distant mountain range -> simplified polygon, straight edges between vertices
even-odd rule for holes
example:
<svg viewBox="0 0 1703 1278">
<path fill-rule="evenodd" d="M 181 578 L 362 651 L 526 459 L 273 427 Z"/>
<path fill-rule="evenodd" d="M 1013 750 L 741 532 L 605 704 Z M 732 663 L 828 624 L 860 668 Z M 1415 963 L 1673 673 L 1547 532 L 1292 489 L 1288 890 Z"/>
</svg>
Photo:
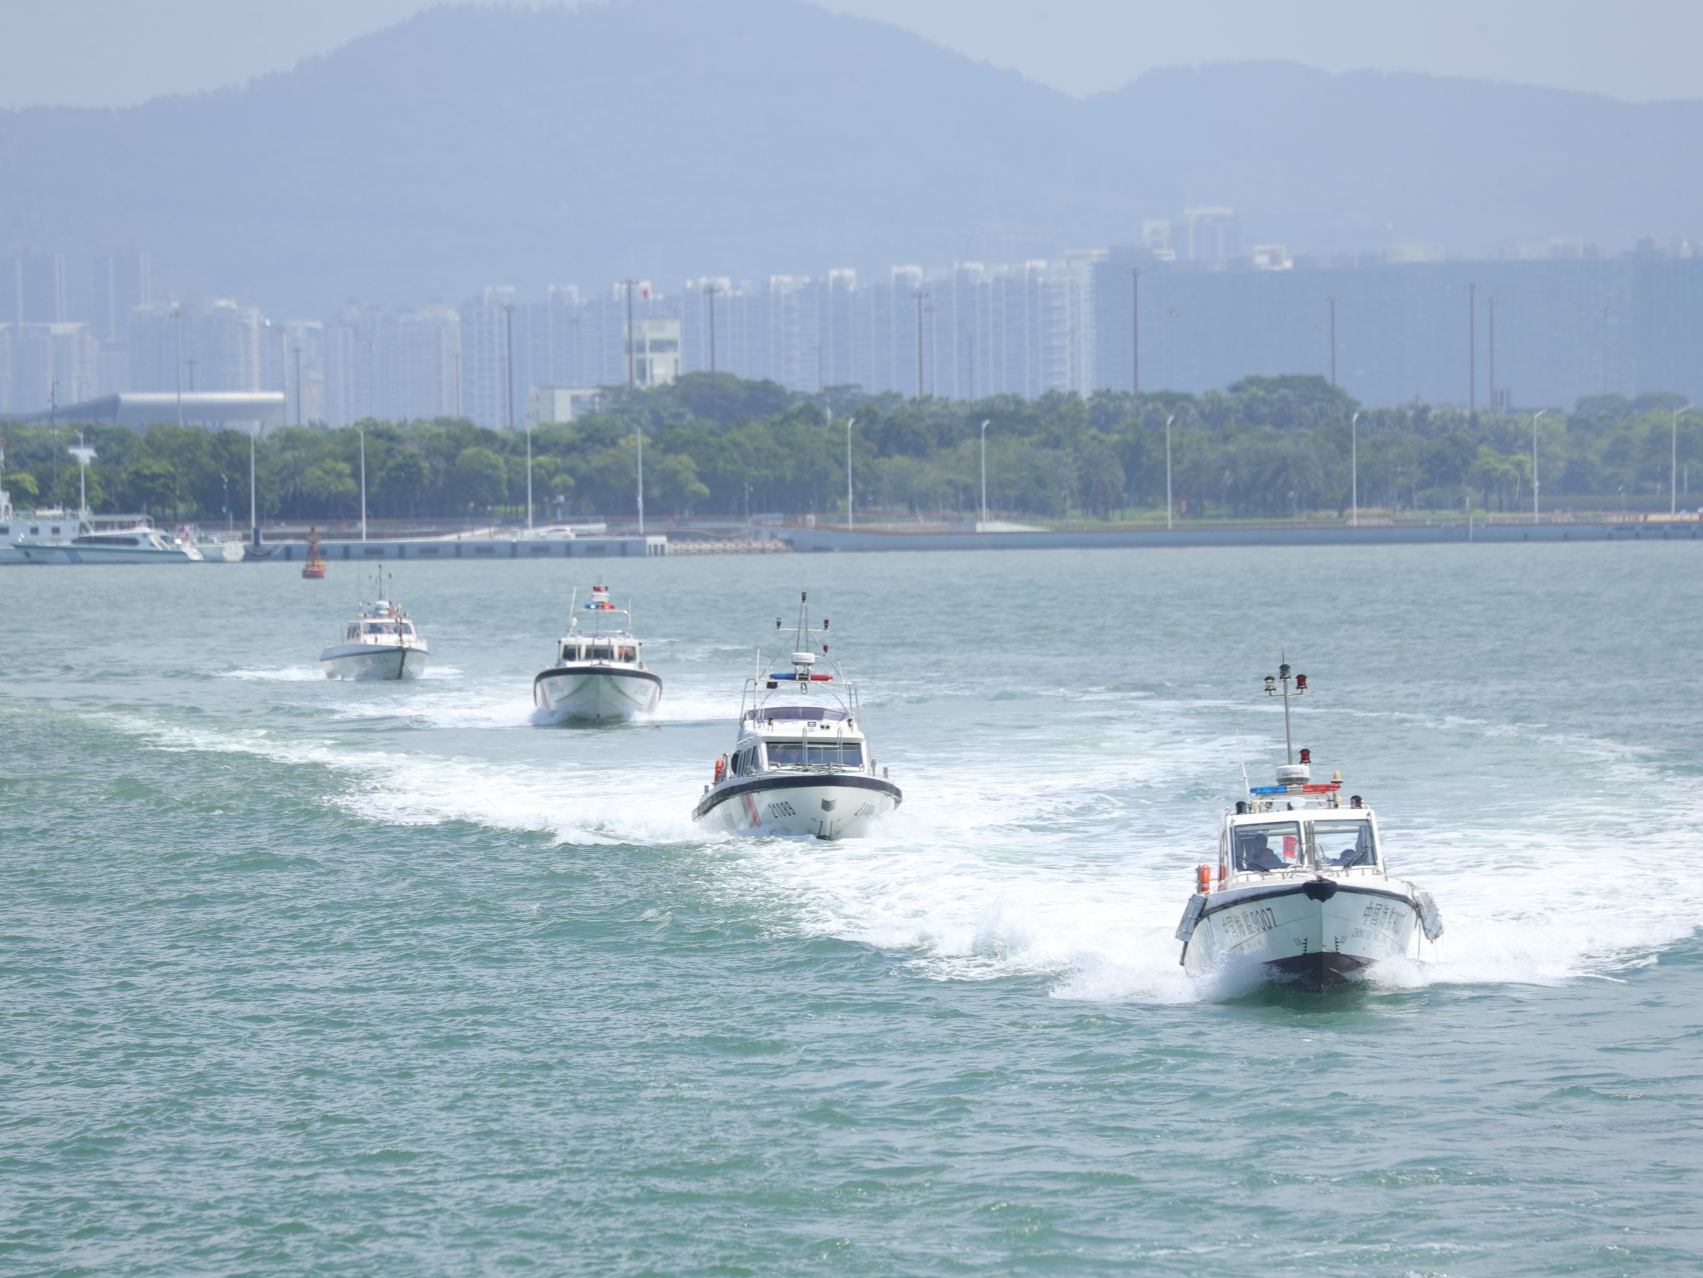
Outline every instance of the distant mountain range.
<svg viewBox="0 0 1703 1278">
<path fill-rule="evenodd" d="M 1408 75 L 1329 74 L 1272 63 L 1149 72 L 1119 92 L 1077 100 L 878 23 L 827 13 L 799 0 L 636 0 L 580 9 L 443 8 L 241 88 L 112 110 L 45 108 L 0 113 L 0 254 L 134 244 L 152 249 L 161 279 L 287 307 L 327 309 L 352 296 L 388 303 L 460 298 L 485 283 L 598 285 L 631 274 L 674 288 L 690 274 L 754 275 L 1012 258 L 1135 240 L 1142 218 L 1177 217 L 1187 205 L 1234 205 L 1249 242 L 1277 241 L 1303 252 L 1367 251 L 1406 241 L 1436 242 L 1467 256 L 1564 233 L 1624 246 L 1643 233 L 1703 234 L 1703 102 L 1628 104 L 1586 94 Z"/>
</svg>

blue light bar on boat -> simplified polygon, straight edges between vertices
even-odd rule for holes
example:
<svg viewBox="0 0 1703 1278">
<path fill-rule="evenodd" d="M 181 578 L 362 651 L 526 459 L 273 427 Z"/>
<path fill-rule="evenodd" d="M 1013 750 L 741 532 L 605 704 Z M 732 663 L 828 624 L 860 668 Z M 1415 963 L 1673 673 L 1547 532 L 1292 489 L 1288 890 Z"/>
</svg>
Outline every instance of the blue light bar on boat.
<svg viewBox="0 0 1703 1278">
<path fill-rule="evenodd" d="M 1281 794 L 1288 792 L 1288 787 L 1280 785 L 1272 785 L 1274 786 L 1251 787 L 1249 792 L 1256 795 Z"/>
</svg>

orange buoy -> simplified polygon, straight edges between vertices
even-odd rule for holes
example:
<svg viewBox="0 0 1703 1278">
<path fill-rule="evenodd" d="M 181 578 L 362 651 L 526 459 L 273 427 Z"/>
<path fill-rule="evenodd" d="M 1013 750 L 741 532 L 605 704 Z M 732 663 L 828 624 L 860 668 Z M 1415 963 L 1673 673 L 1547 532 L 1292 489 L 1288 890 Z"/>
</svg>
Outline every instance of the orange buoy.
<svg viewBox="0 0 1703 1278">
<path fill-rule="evenodd" d="M 1200 863 L 1197 868 L 1197 892 L 1204 893 L 1210 891 L 1211 877 L 1211 867 L 1205 863 Z"/>
<path fill-rule="evenodd" d="M 723 778 L 726 765 L 726 756 L 718 756 L 715 762 L 714 769 L 714 782 L 719 783 Z"/>
</svg>

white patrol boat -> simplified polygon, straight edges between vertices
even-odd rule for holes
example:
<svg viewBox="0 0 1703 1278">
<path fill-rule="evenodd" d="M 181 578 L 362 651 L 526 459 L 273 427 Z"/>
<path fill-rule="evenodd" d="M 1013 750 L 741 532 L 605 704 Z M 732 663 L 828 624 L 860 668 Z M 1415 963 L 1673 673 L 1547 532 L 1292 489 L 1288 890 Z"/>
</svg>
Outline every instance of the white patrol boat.
<svg viewBox="0 0 1703 1278">
<path fill-rule="evenodd" d="M 642 664 L 642 643 L 631 634 L 631 610 L 616 608 L 605 585 L 593 585 L 591 600 L 583 609 L 589 614 L 590 630 L 581 631 L 581 610 L 573 607 L 568 630 L 558 643 L 555 663 L 535 676 L 533 691 L 537 721 L 548 724 L 624 721 L 657 708 L 662 692 L 662 679 Z"/>
<path fill-rule="evenodd" d="M 1316 989 L 1339 985 L 1379 961 L 1417 953 L 1420 936 L 1435 942 L 1443 927 L 1431 894 L 1387 871 L 1374 813 L 1357 794 L 1342 804 L 1340 772 L 1328 784 L 1311 782 L 1311 751 L 1302 749 L 1297 763 L 1290 733 L 1289 701 L 1307 691 L 1306 675 L 1293 675 L 1285 662 L 1278 676 L 1265 678 L 1266 693 L 1283 697 L 1288 764 L 1278 769 L 1275 785 L 1253 786 L 1222 820 L 1218 864 L 1197 866 L 1195 895 L 1191 897 L 1175 934 L 1183 944 L 1180 962 L 1193 978 L 1236 969 Z"/>
<path fill-rule="evenodd" d="M 362 605 L 355 619 L 348 624 L 341 639 L 323 651 L 320 658 L 327 677 L 354 680 L 399 680 L 419 677 L 429 661 L 429 646 L 413 622 L 399 605 L 384 597 L 386 575 L 381 568 L 375 581 L 375 594 L 382 597 Z"/>
<path fill-rule="evenodd" d="M 807 596 L 803 596 L 788 671 L 765 673 L 760 650 L 756 675 L 746 681 L 734 749 L 715 760 L 712 779 L 693 813 L 695 821 L 736 833 L 786 835 L 831 840 L 866 835 L 874 823 L 899 805 L 903 794 L 871 756 L 862 724 L 857 689 L 834 665 L 831 673 L 817 670 L 817 649 L 827 659 L 828 646 L 814 637 L 828 632 L 828 619 L 818 631 L 807 626 L 803 612 Z"/>
</svg>

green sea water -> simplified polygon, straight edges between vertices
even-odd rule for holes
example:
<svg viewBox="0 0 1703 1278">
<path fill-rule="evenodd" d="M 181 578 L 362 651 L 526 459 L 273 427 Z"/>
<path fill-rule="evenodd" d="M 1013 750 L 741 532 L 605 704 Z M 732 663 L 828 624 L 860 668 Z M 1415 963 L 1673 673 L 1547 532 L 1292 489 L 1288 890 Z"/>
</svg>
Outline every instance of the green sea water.
<svg viewBox="0 0 1703 1278">
<path fill-rule="evenodd" d="M 394 589 L 432 642 L 432 671 L 408 686 L 328 683 L 315 663 L 360 597 L 353 565 L 307 583 L 288 565 L 0 570 L 0 1275 L 629 1274 L 1679 1275 L 1703 1271 L 1703 960 L 1698 672 L 1703 570 L 1695 545 L 1636 544 L 811 556 L 397 566 Z M 1448 931 L 1416 961 L 1325 995 L 1195 985 L 1179 969 L 1173 929 L 1246 765 L 1258 780 L 1282 759 L 1282 715 L 1259 688 L 1284 653 L 1314 688 L 1296 710 L 1297 742 L 1377 807 L 1391 868 L 1432 890 Z M 732 732 L 741 682 L 804 588 L 862 694 L 868 731 L 906 801 L 877 838 L 831 845 L 704 835 L 689 814 Z M 533 727 L 529 686 L 594 570 L 629 604 L 666 692 L 653 722 L 593 730 Z"/>
</svg>

